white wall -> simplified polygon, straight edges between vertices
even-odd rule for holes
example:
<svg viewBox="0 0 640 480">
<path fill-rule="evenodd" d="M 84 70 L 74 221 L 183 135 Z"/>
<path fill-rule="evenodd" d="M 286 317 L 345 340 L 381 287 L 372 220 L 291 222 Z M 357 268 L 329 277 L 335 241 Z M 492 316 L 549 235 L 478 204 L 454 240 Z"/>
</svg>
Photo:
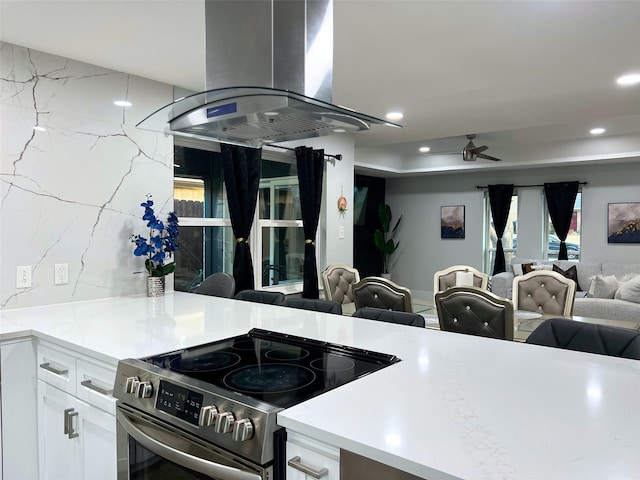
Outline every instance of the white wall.
<svg viewBox="0 0 640 480">
<path fill-rule="evenodd" d="M 133 233 L 145 233 L 141 204 L 147 193 L 152 193 L 158 207 L 156 211 L 162 219 L 173 207 L 173 138 L 135 128 L 137 122 L 173 99 L 172 87 L 129 75 L 0 42 L 0 133 L 0 309 L 12 308 L 140 293 L 146 292 L 145 276 L 132 273 L 144 269 L 143 260 L 133 255 L 129 236 Z M 32 288 L 16 289 L 16 266 L 32 266 Z M 55 263 L 69 263 L 69 285 L 54 285 L 54 267 Z M 112 101 L 126 98 L 134 104 L 128 109 L 115 106 Z M 45 127 L 47 131 L 34 131 L 35 124 Z"/>
<path fill-rule="evenodd" d="M 607 203 L 640 201 L 640 168 L 637 162 L 615 164 L 587 165 L 575 168 L 557 167 L 475 174 L 438 175 L 388 179 L 386 193 L 387 201 L 396 215 L 404 214 L 403 224 L 398 237 L 402 244 L 392 266 L 393 279 L 417 292 L 431 292 L 433 288 L 433 273 L 449 265 L 465 264 L 481 268 L 483 260 L 483 192 L 475 187 L 491 183 L 540 184 L 546 182 L 578 180 L 589 182 L 582 189 L 582 220 L 581 259 L 585 261 L 597 261 L 617 263 L 640 263 L 640 245 L 607 245 L 606 217 Z M 520 189 L 518 231 L 519 245 L 518 256 L 541 258 L 544 242 L 542 233 L 543 219 L 541 190 L 537 188 Z M 458 240 L 440 240 L 440 207 L 445 205 L 466 205 L 466 238 Z"/>
</svg>

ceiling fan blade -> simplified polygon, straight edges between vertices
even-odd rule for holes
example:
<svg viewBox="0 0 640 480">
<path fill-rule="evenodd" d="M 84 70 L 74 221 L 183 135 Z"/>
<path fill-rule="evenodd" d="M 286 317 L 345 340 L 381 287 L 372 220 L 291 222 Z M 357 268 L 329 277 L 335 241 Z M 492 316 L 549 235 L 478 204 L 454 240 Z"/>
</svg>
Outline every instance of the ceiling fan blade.
<svg viewBox="0 0 640 480">
<path fill-rule="evenodd" d="M 480 153 L 476 155 L 479 158 L 485 159 L 493 161 L 502 161 L 501 159 L 484 154 Z"/>
<path fill-rule="evenodd" d="M 474 153 L 481 153 L 487 150 L 489 148 L 486 146 L 478 146 L 480 147 L 476 147 L 473 149 Z"/>
</svg>

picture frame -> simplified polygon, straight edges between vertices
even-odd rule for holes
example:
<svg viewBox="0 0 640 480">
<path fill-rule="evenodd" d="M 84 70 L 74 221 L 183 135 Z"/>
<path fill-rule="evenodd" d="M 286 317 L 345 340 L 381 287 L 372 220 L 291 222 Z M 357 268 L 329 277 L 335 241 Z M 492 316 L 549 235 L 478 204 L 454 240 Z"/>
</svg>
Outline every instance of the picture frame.
<svg viewBox="0 0 640 480">
<path fill-rule="evenodd" d="M 441 239 L 465 239 L 465 205 L 455 205 L 453 206 L 441 206 Z"/>
<path fill-rule="evenodd" d="M 626 203 L 609 203 L 607 211 L 607 240 L 609 244 L 640 244 L 640 202 L 628 202 Z"/>
</svg>

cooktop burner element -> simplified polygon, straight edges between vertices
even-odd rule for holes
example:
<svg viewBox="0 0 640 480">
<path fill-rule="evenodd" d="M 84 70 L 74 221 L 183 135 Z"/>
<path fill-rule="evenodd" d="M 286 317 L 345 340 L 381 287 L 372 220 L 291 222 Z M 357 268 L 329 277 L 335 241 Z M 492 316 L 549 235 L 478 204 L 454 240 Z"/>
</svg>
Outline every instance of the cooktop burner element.
<svg viewBox="0 0 640 480">
<path fill-rule="evenodd" d="M 258 365 L 245 367 L 230 373 L 224 377 L 223 383 L 230 388 L 236 391 L 244 393 L 283 393 L 299 389 L 308 386 L 315 380 L 316 376 L 310 369 L 299 365 L 275 363 L 277 364 Z"/>
<path fill-rule="evenodd" d="M 210 372 L 235 365 L 240 362 L 241 358 L 239 355 L 227 352 L 211 352 L 210 354 L 194 357 L 178 357 L 172 360 L 169 365 L 171 370 L 185 374 L 199 372 Z"/>
</svg>

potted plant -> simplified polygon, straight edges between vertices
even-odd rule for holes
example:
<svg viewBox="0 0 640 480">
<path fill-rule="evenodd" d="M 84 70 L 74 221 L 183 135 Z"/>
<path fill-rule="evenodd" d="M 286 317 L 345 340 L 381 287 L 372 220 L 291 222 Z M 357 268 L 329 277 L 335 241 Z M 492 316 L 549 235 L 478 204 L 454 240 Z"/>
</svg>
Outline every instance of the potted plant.
<svg viewBox="0 0 640 480">
<path fill-rule="evenodd" d="M 381 202 L 378 209 L 378 214 L 381 226 L 381 229 L 376 229 L 374 232 L 374 241 L 376 246 L 382 255 L 383 265 L 383 276 L 390 279 L 389 268 L 390 259 L 393 253 L 397 250 L 399 243 L 394 241 L 394 237 L 402 219 L 402 215 L 398 218 L 392 230 L 390 228 L 392 217 L 390 206 Z"/>
<path fill-rule="evenodd" d="M 164 294 L 165 276 L 175 271 L 175 262 L 166 263 L 166 259 L 171 257 L 178 247 L 176 239 L 179 233 L 178 218 L 175 212 L 169 213 L 165 224 L 156 217 L 153 208 L 154 203 L 149 193 L 146 202 L 140 203 L 145 210 L 142 219 L 146 221 L 149 229 L 149 239 L 139 235 L 133 235 L 129 238 L 135 245 L 134 256 L 146 256 L 145 267 L 148 273 L 147 292 L 150 297 Z"/>
</svg>

